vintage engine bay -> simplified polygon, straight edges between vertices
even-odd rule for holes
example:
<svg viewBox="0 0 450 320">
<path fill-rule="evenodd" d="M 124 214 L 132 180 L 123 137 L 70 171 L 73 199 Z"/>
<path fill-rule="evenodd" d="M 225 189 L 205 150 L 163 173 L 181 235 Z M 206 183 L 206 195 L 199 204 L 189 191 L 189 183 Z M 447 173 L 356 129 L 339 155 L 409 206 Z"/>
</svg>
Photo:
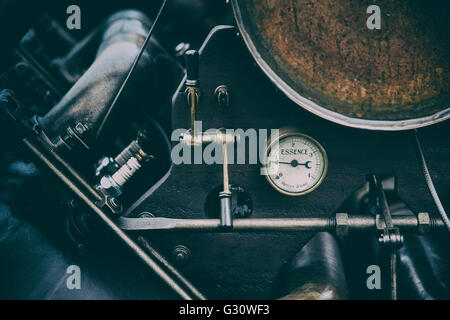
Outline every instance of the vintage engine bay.
<svg viewBox="0 0 450 320">
<path fill-rule="evenodd" d="M 369 2 L 338 1 L 335 7 L 326 7 L 331 1 L 242 1 L 172 0 L 159 2 L 123 1 L 91 3 L 87 1 L 30 3 L 22 0 L 3 0 L 0 4 L 1 59 L 0 64 L 0 115 L 3 150 L 1 160 L 0 217 L 1 299 L 445 299 L 449 299 L 450 256 L 447 248 L 450 226 L 445 209 L 449 207 L 450 179 L 449 39 L 443 35 L 450 27 L 445 1 L 431 1 L 428 7 L 419 1 L 398 5 L 393 1 L 375 1 L 382 12 L 381 30 L 366 30 Z M 84 276 L 81 290 L 66 290 L 68 266 L 78 266 Z M 331 44 L 324 34 L 342 28 L 344 40 Z M 303 65 L 302 51 L 308 53 L 314 63 L 312 72 Z M 291 19 L 313 15 L 310 22 L 291 24 Z M 69 29 L 69 22 L 77 24 L 77 10 L 81 10 L 81 27 Z M 376 268 L 381 275 L 379 287 L 370 277 Z M 379 50 L 367 59 L 364 45 Z M 355 62 L 351 67 L 334 63 L 338 60 Z M 25 17 L 19 18 L 22 6 L 29 6 Z M 343 23 L 327 27 L 327 22 L 342 19 Z M 297 33 L 309 32 L 310 37 L 300 38 Z M 398 47 L 411 49 L 400 55 Z M 273 29 L 267 28 L 268 21 L 275 23 Z"/>
</svg>

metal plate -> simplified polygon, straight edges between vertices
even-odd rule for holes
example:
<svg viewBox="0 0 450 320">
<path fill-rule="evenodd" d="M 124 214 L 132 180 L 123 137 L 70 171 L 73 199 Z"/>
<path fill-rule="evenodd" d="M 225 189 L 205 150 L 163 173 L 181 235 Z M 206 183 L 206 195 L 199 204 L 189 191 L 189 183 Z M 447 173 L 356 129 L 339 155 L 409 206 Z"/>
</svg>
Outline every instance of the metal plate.
<svg viewBox="0 0 450 320">
<path fill-rule="evenodd" d="M 403 130 L 425 126 L 450 118 L 450 113 L 450 21 L 450 5 L 444 1 L 399 1 L 387 0 L 375 2 L 381 8 L 381 30 L 369 30 L 365 24 L 369 16 L 366 11 L 373 1 L 323 0 L 232 0 L 233 8 L 238 26 L 249 50 L 260 67 L 277 86 L 292 100 L 304 108 L 326 119 L 352 127 L 381 130 Z"/>
</svg>

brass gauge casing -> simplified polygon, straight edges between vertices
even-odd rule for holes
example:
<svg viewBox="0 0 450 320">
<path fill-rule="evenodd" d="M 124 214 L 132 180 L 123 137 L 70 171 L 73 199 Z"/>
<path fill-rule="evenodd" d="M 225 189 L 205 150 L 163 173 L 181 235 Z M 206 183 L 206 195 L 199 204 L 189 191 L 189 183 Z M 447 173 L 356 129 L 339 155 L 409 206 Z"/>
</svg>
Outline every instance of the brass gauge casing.
<svg viewBox="0 0 450 320">
<path fill-rule="evenodd" d="M 264 173 L 268 181 L 273 188 L 283 194 L 291 196 L 299 196 L 307 194 L 316 189 L 323 181 L 326 175 L 328 167 L 328 160 L 326 152 L 322 145 L 316 140 L 298 129 L 289 127 L 280 129 L 278 135 L 271 134 L 265 153 Z"/>
</svg>

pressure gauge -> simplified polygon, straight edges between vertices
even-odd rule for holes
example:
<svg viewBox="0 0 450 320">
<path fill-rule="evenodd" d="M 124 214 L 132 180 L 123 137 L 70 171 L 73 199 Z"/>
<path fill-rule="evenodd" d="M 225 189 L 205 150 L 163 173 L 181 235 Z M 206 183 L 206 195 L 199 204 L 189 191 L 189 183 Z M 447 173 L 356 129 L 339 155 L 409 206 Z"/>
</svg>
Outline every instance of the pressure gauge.
<svg viewBox="0 0 450 320">
<path fill-rule="evenodd" d="M 317 188 L 323 180 L 327 171 L 327 156 L 324 148 L 313 138 L 295 129 L 280 129 L 278 135 L 270 137 L 269 144 L 266 151 L 266 163 L 264 167 L 264 172 L 269 183 L 278 191 L 284 194 L 292 196 L 297 196 L 306 194 Z"/>
</svg>

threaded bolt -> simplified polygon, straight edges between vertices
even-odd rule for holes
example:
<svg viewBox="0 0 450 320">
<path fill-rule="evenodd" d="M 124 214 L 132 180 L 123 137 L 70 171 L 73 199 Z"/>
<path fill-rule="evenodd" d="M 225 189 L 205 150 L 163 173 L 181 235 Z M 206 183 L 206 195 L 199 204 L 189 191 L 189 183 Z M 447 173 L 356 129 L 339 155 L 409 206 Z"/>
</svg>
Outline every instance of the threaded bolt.
<svg viewBox="0 0 450 320">
<path fill-rule="evenodd" d="M 120 168 L 112 175 L 112 179 L 120 186 L 123 186 L 134 174 L 137 171 L 141 168 L 141 165 L 139 161 L 134 157 L 132 157 Z"/>
</svg>

